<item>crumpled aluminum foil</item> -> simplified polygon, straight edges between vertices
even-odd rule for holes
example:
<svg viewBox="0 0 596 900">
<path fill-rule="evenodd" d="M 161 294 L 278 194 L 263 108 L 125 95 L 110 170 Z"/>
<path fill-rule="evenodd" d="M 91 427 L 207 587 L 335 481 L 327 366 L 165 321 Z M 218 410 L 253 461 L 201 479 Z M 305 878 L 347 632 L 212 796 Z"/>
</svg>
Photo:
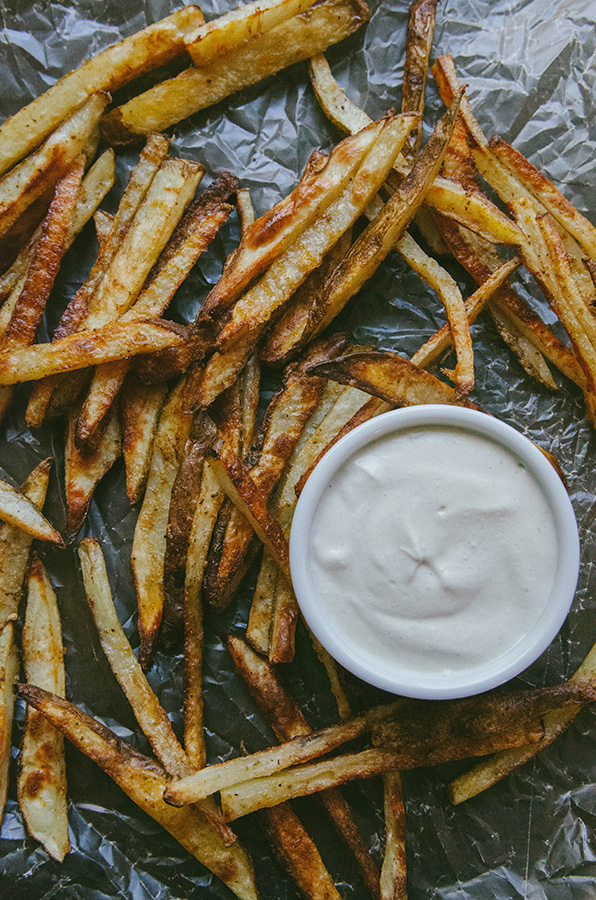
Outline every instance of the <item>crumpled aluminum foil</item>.
<svg viewBox="0 0 596 900">
<path fill-rule="evenodd" d="M 596 894 L 596 751 L 594 713 L 587 710 L 551 748 L 495 788 L 455 809 L 445 800 L 445 784 L 468 763 L 405 774 L 409 900 L 591 900 Z M 596 41 L 594 0 L 444 0 L 439 9 L 434 52 L 452 54 L 479 120 L 488 135 L 501 134 L 561 186 L 566 196 L 594 220 L 594 160 L 596 156 Z M 71 854 L 59 866 L 26 834 L 15 800 L 15 764 L 0 842 L 0 897 L 12 900 L 128 898 L 132 900 L 223 900 L 231 894 L 134 805 L 86 758 L 67 746 Z M 586 424 L 582 397 L 557 375 L 561 388 L 553 394 L 531 382 L 486 319 L 473 326 L 478 373 L 474 400 L 556 454 L 565 472 L 582 536 L 582 571 L 573 611 L 549 651 L 518 680 L 523 685 L 553 684 L 571 675 L 596 638 L 596 618 L 593 523 L 596 516 L 593 430 Z M 203 162 L 210 177 L 228 167 L 250 188 L 257 213 L 263 212 L 293 188 L 313 147 L 330 147 L 339 137 L 317 107 L 304 64 L 234 96 L 174 128 L 173 153 Z M 0 0 L 0 115 L 2 119 L 39 94 L 58 77 L 114 41 L 170 13 L 176 0 Z M 149 749 L 103 656 L 88 611 L 74 552 L 40 548 L 57 592 L 64 628 L 68 697 L 145 751 Z M 334 72 L 351 97 L 373 116 L 400 104 L 407 0 L 371 0 L 372 18 L 367 28 L 327 54 Z M 358 339 L 410 353 L 443 321 L 437 300 L 397 257 L 389 258 L 342 319 Z M 208 619 L 205 688 L 209 762 L 237 755 L 241 741 L 252 751 L 275 741 L 234 672 L 221 643 L 221 634 L 246 625 L 251 590 L 245 589 L 232 611 Z M 84 532 L 101 538 L 120 618 L 136 647 L 135 602 L 128 562 L 137 511 L 126 504 L 123 467 L 119 462 L 99 487 Z M 24 387 L 4 426 L 0 446 L 2 474 L 20 482 L 41 457 L 55 455 L 57 462 L 47 506 L 51 521 L 64 523 L 62 476 L 63 425 L 58 423 L 32 434 L 23 426 Z M 325 678 L 304 635 L 299 631 L 297 660 L 283 672 L 313 726 L 330 723 L 337 715 Z M 295 804 L 346 899 L 359 900 L 368 896 L 314 799 Z M 237 224 L 228 225 L 175 300 L 174 316 L 188 320 L 220 273 L 223 260 L 238 238 Z M 265 840 L 253 823 L 238 822 L 238 834 L 252 852 L 263 900 L 294 898 L 297 891 L 274 860 Z M 382 858 L 383 829 L 380 785 L 375 780 L 346 788 L 373 856 Z M 47 316 L 50 332 L 65 303 L 89 270 L 95 241 L 90 228 L 67 257 Z M 149 678 L 178 729 L 180 725 L 181 656 L 159 653 Z M 136 154 L 118 151 L 118 185 L 106 203 L 113 210 Z M 544 312 L 544 304 L 530 278 L 518 276 L 521 290 Z M 435 123 L 442 106 L 431 81 L 426 122 Z M 208 18 L 235 5 L 231 0 L 208 0 L 203 7 Z"/>
</svg>

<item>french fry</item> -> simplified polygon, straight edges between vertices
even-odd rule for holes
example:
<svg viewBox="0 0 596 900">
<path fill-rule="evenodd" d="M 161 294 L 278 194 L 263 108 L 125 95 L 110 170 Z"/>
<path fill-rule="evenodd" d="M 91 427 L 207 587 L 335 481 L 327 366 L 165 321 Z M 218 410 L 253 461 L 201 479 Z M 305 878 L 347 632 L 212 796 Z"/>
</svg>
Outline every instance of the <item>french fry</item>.
<svg viewBox="0 0 596 900">
<path fill-rule="evenodd" d="M 194 769 L 176 737 L 166 713 L 149 685 L 119 622 L 113 603 L 103 556 L 98 542 L 93 539 L 84 539 L 79 548 L 79 556 L 87 598 L 93 615 L 102 647 L 115 676 L 127 697 L 139 724 L 160 761 L 168 773 L 180 778 L 189 775 Z M 222 823 L 220 814 L 215 802 L 210 800 L 199 804 L 203 813 L 227 844 L 235 842 L 235 835 Z"/>
<path fill-rule="evenodd" d="M 514 223 L 483 195 L 476 191 L 470 192 L 456 180 L 437 175 L 428 189 L 424 199 L 426 206 L 478 233 L 486 239 L 498 243 L 516 244 L 519 240 L 519 234 Z M 317 99 L 327 117 L 344 132 L 353 133 L 358 131 L 371 121 L 366 113 L 349 100 L 334 78 L 323 54 L 319 54 L 310 60 L 310 78 Z M 398 159 L 396 180 L 391 180 L 394 190 L 408 173 L 409 166 Z M 455 91 L 448 102 L 443 98 L 447 105 L 452 102 Z M 463 96 L 462 105 L 469 105 Z"/>
<path fill-rule="evenodd" d="M 204 21 L 200 8 L 188 5 L 162 20 L 108 48 L 61 79 L 46 92 L 3 123 L 0 129 L 0 175 L 37 147 L 42 140 L 91 95 L 98 91 L 113 91 L 144 72 L 164 64 L 185 52 L 184 37 Z"/>
<path fill-rule="evenodd" d="M 31 535 L 17 527 L 5 523 L 0 526 L 0 632 L 6 623 L 17 619 L 23 584 L 28 562 L 30 547 L 33 539 Z M 42 509 L 45 501 L 53 459 L 48 457 L 33 470 L 21 486 L 21 491 L 38 509 Z"/>
<path fill-rule="evenodd" d="M 252 280 L 260 275 L 292 245 L 294 241 L 316 221 L 341 195 L 384 128 L 386 122 L 382 121 L 371 124 L 364 130 L 341 141 L 328 156 L 316 151 L 312 154 L 298 184 L 290 194 L 247 228 L 236 251 L 228 262 L 225 271 L 206 299 L 200 311 L 201 317 L 218 315 L 233 304 Z"/>
<path fill-rule="evenodd" d="M 192 855 L 215 874 L 242 900 L 258 900 L 252 865 L 244 850 L 237 844 L 227 847 L 200 810 L 192 805 L 179 810 L 163 802 L 163 794 L 167 781 L 165 769 L 153 760 L 139 753 L 103 725 L 68 702 L 32 685 L 20 687 L 20 696 L 37 709 L 79 749 L 99 765 L 138 806 L 166 829 Z"/>
<path fill-rule="evenodd" d="M 8 788 L 8 777 L 12 743 L 12 725 L 14 713 L 15 685 L 19 671 L 19 661 L 17 648 L 14 636 L 14 628 L 13 621 L 8 621 L 0 631 L 0 825 L 3 817 Z"/>
<path fill-rule="evenodd" d="M 290 371 L 286 376 L 286 384 L 272 398 L 265 414 L 257 446 L 251 455 L 253 463 L 249 468 L 251 478 L 260 492 L 268 499 L 277 485 L 285 464 L 298 440 L 302 430 L 315 409 L 324 387 L 324 382 L 307 378 L 298 371 Z M 210 555 L 205 582 L 206 595 L 212 605 L 221 608 L 228 603 L 248 569 L 254 554 L 254 530 L 238 510 L 232 509 L 228 513 L 224 532 L 218 545 Z"/>
<path fill-rule="evenodd" d="M 344 719 L 351 715 L 350 705 L 340 680 L 339 675 L 339 667 L 335 660 L 322 645 L 318 640 L 312 631 L 308 630 L 309 636 L 315 652 L 325 671 L 328 678 L 331 690 L 336 702 L 340 719 Z"/>
<path fill-rule="evenodd" d="M 87 146 L 101 114 L 109 101 L 108 95 L 96 92 L 80 108 L 64 121 L 39 149 L 12 170 L 0 180 L 0 236 L 5 235 L 9 229 L 33 202 L 45 192 L 52 189 L 57 182 Z"/>
<path fill-rule="evenodd" d="M 308 900 L 342 900 L 331 876 L 325 866 L 318 850 L 289 804 L 282 804 L 263 812 L 266 828 L 277 856 Z"/>
<path fill-rule="evenodd" d="M 186 577 L 186 567 L 191 533 L 196 505 L 200 498 L 205 451 L 216 435 L 216 430 L 207 416 L 203 415 L 195 419 L 181 457 L 181 461 L 172 488 L 166 535 L 166 545 L 164 559 L 164 608 L 162 624 L 164 635 L 177 630 L 182 624 L 184 616 Z"/>
<path fill-rule="evenodd" d="M 313 312 L 306 334 L 310 338 L 323 330 L 374 272 L 404 232 L 409 222 L 422 203 L 429 186 L 433 182 L 442 162 L 458 114 L 460 94 L 438 124 L 421 153 L 419 159 L 406 179 L 389 199 L 377 217 L 369 225 L 353 245 L 322 290 L 318 309 Z"/>
<path fill-rule="evenodd" d="M 342 744 L 361 736 L 370 730 L 371 725 L 366 716 L 361 716 L 325 730 L 301 735 L 278 746 L 249 755 L 209 766 L 169 785 L 164 796 L 167 801 L 175 805 L 181 805 L 203 799 L 218 791 L 224 790 L 247 780 L 265 777 L 331 752 Z"/>
<path fill-rule="evenodd" d="M 29 707 L 19 760 L 18 799 L 29 833 L 40 842 L 51 856 L 61 862 L 70 849 L 66 801 L 67 789 L 63 737 L 37 710 Z M 64 698 L 65 684 L 61 623 L 55 595 L 46 572 L 38 557 L 34 555 L 29 568 L 27 590 L 27 604 L 22 638 L 23 648 L 23 663 L 27 682 Z"/>
<path fill-rule="evenodd" d="M 351 244 L 351 230 L 347 230 L 327 253 L 319 266 L 305 280 L 291 298 L 282 314 L 273 325 L 259 353 L 261 359 L 269 365 L 285 365 L 297 354 L 303 327 L 308 322 L 311 311 L 326 280 L 346 254 Z"/>
<path fill-rule="evenodd" d="M 104 210 L 98 209 L 93 216 L 97 241 L 100 247 L 100 251 L 108 238 L 113 225 L 113 215 Z"/>
<path fill-rule="evenodd" d="M 266 808 L 296 797 L 309 795 L 349 781 L 416 767 L 436 764 L 456 759 L 489 754 L 495 750 L 519 746 L 541 739 L 543 732 L 541 717 L 547 711 L 565 706 L 572 707 L 593 697 L 593 689 L 587 681 L 575 684 L 568 683 L 551 688 L 505 694 L 488 694 L 461 701 L 433 702 L 428 706 L 418 703 L 409 717 L 407 703 L 399 714 L 399 719 L 386 718 L 373 726 L 373 738 L 380 747 L 294 767 L 272 775 L 246 781 L 221 791 L 222 808 L 225 820 L 229 822 L 258 809 Z"/>
<path fill-rule="evenodd" d="M 232 502 L 246 518 L 259 538 L 267 548 L 286 578 L 291 581 L 288 544 L 277 521 L 269 511 L 266 499 L 254 483 L 246 466 L 236 457 L 224 450 L 217 442 L 212 451 L 211 464 L 223 490 Z"/>
<path fill-rule="evenodd" d="M 182 411 L 182 398 L 185 385 L 183 379 L 172 391 L 162 410 L 154 442 L 150 469 L 143 501 L 135 529 L 131 558 L 131 563 L 136 589 L 139 612 L 140 658 L 143 669 L 149 665 L 155 646 L 162 620 L 164 599 L 163 594 L 164 560 L 166 548 L 166 535 L 171 494 L 183 450 L 190 431 L 192 417 Z"/>
<path fill-rule="evenodd" d="M 269 661 L 275 664 L 293 661 L 295 650 L 295 633 L 299 617 L 299 607 L 290 581 L 280 572 L 276 582 L 272 620 L 269 653 Z"/>
<path fill-rule="evenodd" d="M 187 343 L 188 329 L 165 320 L 154 319 L 141 321 L 115 322 L 93 331 L 82 331 L 53 342 L 0 353 L 0 386 L 35 380 L 67 371 L 72 371 L 116 360 L 128 358 L 137 354 L 146 354 L 167 348 L 180 347 Z"/>
<path fill-rule="evenodd" d="M 78 417 L 78 407 L 72 407 L 67 420 L 64 460 L 65 476 L 65 491 L 67 511 L 66 539 L 68 543 L 72 542 L 79 532 L 87 515 L 94 492 L 98 484 L 122 454 L 122 432 L 118 415 L 111 415 L 105 429 L 96 445 L 82 453 L 77 446 L 76 437 L 76 428 Z"/>
<path fill-rule="evenodd" d="M 71 228 L 74 210 L 84 169 L 83 162 L 79 158 L 58 183 L 47 214 L 42 225 L 21 291 L 13 306 L 10 318 L 0 342 L 0 351 L 27 346 L 33 343 L 66 248 L 66 241 Z M 0 419 L 8 408 L 14 392 L 12 387 L 0 388 Z"/>
<path fill-rule="evenodd" d="M 142 495 L 149 473 L 154 437 L 160 415 L 167 393 L 167 384 L 146 385 L 133 376 L 129 376 L 121 398 L 121 412 L 123 435 L 123 453 L 126 472 L 127 496 L 131 505 L 139 501 Z"/>
<path fill-rule="evenodd" d="M 129 310 L 124 313 L 123 320 L 143 319 L 162 315 L 179 287 L 187 277 L 194 265 L 210 244 L 233 208 L 224 201 L 236 189 L 237 181 L 230 173 L 224 173 L 191 205 L 177 227 L 158 261 L 149 283 Z M 82 409 L 78 429 L 79 437 L 83 440 L 89 440 L 117 395 L 128 367 L 126 360 L 103 367 L 96 372 L 87 397 Z"/>
<path fill-rule="evenodd" d="M 247 639 L 256 650 L 264 655 L 268 656 L 271 644 L 271 634 L 275 603 L 276 588 L 279 570 L 275 562 L 268 551 L 264 549 L 260 568 L 250 610 L 246 633 Z"/>
<path fill-rule="evenodd" d="M 185 42 L 194 65 L 198 67 L 206 66 L 224 56 L 230 57 L 247 42 L 281 24 L 312 6 L 314 0 L 253 0 L 253 1 L 200 26 L 188 35 Z"/>
<path fill-rule="evenodd" d="M 423 113 L 429 60 L 433 39 L 436 17 L 437 0 L 414 0 L 410 7 L 406 43 L 406 54 L 404 66 L 402 101 L 401 111 Z M 403 155 L 406 160 L 411 163 L 419 153 L 422 137 L 421 122 L 408 138 Z"/>
<path fill-rule="evenodd" d="M 87 172 L 81 184 L 71 225 L 65 243 L 68 249 L 105 196 L 113 185 L 115 177 L 114 151 L 108 148 Z M 41 225 L 30 240 L 27 245 L 19 254 L 10 268 L 0 276 L 0 298 L 7 296 L 13 289 L 18 281 L 26 274 L 38 240 L 41 234 Z"/>
<path fill-rule="evenodd" d="M 380 881 L 381 900 L 407 900 L 406 873 L 406 857 L 405 850 L 406 830 L 405 813 L 400 775 L 396 772 L 383 775 L 384 797 L 385 841 L 385 850 Z"/>
<path fill-rule="evenodd" d="M 302 232 L 285 252 L 273 261 L 258 284 L 237 300 L 226 323 L 218 335 L 217 347 L 224 350 L 248 333 L 259 335 L 263 327 L 275 313 L 289 298 L 311 272 L 320 265 L 326 253 L 334 246 L 345 231 L 352 226 L 383 184 L 413 124 L 413 117 L 393 117 L 382 124 L 382 129 L 364 157 L 355 175 L 337 199 L 325 208 L 314 223 Z"/>
<path fill-rule="evenodd" d="M 369 19 L 369 10 L 361 0 L 326 0 L 310 9 L 248 42 L 234 53 L 233 58 L 226 56 L 202 68 L 191 67 L 174 78 L 165 81 L 114 110 L 103 119 L 102 130 L 109 143 L 124 143 L 133 141 L 150 131 L 162 131 L 179 121 L 220 101 L 238 90 L 261 81 L 286 67 L 306 59 L 352 34 Z"/>
<path fill-rule="evenodd" d="M 298 736 L 308 734 L 311 730 L 303 714 L 280 680 L 274 667 L 253 651 L 247 643 L 235 635 L 229 635 L 226 644 L 236 668 L 279 740 L 289 740 Z M 359 832 L 348 806 L 339 790 L 332 789 L 321 794 L 321 799 L 337 832 L 353 855 L 360 873 L 372 896 L 376 898 L 379 894 L 379 872 Z"/>
<path fill-rule="evenodd" d="M 62 547 L 64 542 L 61 536 L 43 515 L 37 505 L 22 492 L 5 481 L 0 481 L 0 519 L 9 525 L 25 532 L 33 538 L 52 543 Z"/>
<path fill-rule="evenodd" d="M 431 374 L 391 351 L 358 350 L 332 361 L 318 364 L 309 369 L 314 375 L 327 377 L 369 392 L 391 404 L 403 406 L 432 403 L 440 403 L 460 405 L 475 408 L 471 402 L 461 397 L 450 387 Z"/>
</svg>

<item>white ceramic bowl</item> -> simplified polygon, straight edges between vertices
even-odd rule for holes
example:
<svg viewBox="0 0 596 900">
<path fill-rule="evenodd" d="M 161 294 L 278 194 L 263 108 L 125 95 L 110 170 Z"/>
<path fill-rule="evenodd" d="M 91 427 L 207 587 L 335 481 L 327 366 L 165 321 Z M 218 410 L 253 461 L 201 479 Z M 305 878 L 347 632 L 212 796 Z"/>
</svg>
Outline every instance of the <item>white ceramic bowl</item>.
<svg viewBox="0 0 596 900">
<path fill-rule="evenodd" d="M 323 457 L 310 476 L 299 498 L 292 524 L 290 543 L 290 560 L 293 585 L 303 615 L 315 635 L 332 656 L 347 669 L 365 681 L 392 693 L 424 699 L 444 699 L 468 696 L 496 687 L 520 673 L 539 657 L 552 641 L 562 626 L 573 600 L 579 571 L 579 540 L 576 520 L 567 491 L 551 463 L 533 443 L 510 426 L 482 412 L 455 406 L 426 405 L 394 410 L 365 423 L 346 435 Z M 551 509 L 558 547 L 558 561 L 553 589 L 549 600 L 535 625 L 512 647 L 502 655 L 486 664 L 447 675 L 416 672 L 376 660 L 333 625 L 323 603 L 318 598 L 311 569 L 309 552 L 311 528 L 318 503 L 338 468 L 357 451 L 379 438 L 401 430 L 421 426 L 439 426 L 454 427 L 486 437 L 507 449 L 522 462 L 535 477 Z"/>
</svg>

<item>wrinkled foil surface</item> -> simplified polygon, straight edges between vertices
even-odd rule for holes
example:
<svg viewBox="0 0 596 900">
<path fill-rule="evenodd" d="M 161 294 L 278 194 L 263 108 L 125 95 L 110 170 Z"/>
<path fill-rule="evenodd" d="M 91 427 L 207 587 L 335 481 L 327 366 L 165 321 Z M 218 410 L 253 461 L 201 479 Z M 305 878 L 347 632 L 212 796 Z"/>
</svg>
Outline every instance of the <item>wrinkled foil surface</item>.
<svg viewBox="0 0 596 900">
<path fill-rule="evenodd" d="M 552 747 L 493 789 L 455 809 L 446 802 L 445 785 L 469 763 L 405 773 L 409 900 L 587 900 L 596 897 L 596 749 L 594 713 L 587 709 Z M 595 0 L 446 0 L 440 5 L 433 53 L 451 53 L 486 135 L 500 134 L 543 170 L 595 222 L 596 94 Z M 15 800 L 15 759 L 0 843 L 0 897 L 12 900 L 116 900 L 211 900 L 233 896 L 137 807 L 91 762 L 68 746 L 69 820 L 73 850 L 59 866 L 26 833 Z M 557 455 L 565 473 L 582 537 L 582 567 L 576 599 L 566 624 L 545 655 L 517 680 L 522 687 L 556 683 L 571 675 L 596 638 L 594 551 L 595 442 L 579 392 L 555 374 L 561 388 L 553 394 L 531 382 L 485 318 L 472 328 L 478 369 L 474 400 Z M 329 148 L 340 137 L 318 108 L 303 64 L 242 92 L 175 127 L 172 153 L 204 163 L 209 177 L 230 168 L 250 190 L 259 215 L 293 188 L 313 148 Z M 0 116 L 3 120 L 93 53 L 171 12 L 178 4 L 173 0 L 0 0 Z M 102 653 L 86 603 L 74 550 L 40 549 L 56 590 L 63 622 L 68 697 L 145 752 L 149 749 Z M 206 719 L 209 763 L 237 755 L 242 741 L 251 752 L 275 741 L 228 659 L 220 636 L 246 626 L 253 574 L 226 615 L 208 616 L 205 681 Z M 444 321 L 436 298 L 394 254 L 369 282 L 341 321 L 358 339 L 410 354 Z M 372 19 L 364 30 L 327 53 L 334 73 L 351 97 L 374 117 L 400 103 L 407 14 L 406 0 L 371 1 Z M 83 532 L 100 538 L 120 618 L 135 648 L 138 642 L 129 559 L 137 512 L 126 503 L 123 465 L 120 460 L 99 487 Z M 47 454 L 57 459 L 46 510 L 53 523 L 64 525 L 62 422 L 31 433 L 23 425 L 27 388 L 22 388 L 0 434 L 0 474 L 18 482 Z M 325 677 L 302 630 L 298 633 L 297 658 L 283 673 L 313 727 L 330 723 L 338 716 Z M 367 894 L 315 798 L 295 805 L 346 900 L 364 900 Z M 238 239 L 238 225 L 232 220 L 199 264 L 173 304 L 172 316 L 188 321 L 220 273 L 223 261 Z M 252 821 L 238 822 L 238 835 L 251 850 L 263 900 L 291 900 L 298 892 L 274 859 L 264 836 Z M 96 247 L 89 227 L 66 257 L 40 339 L 47 339 L 68 299 L 88 273 Z M 345 789 L 373 855 L 381 861 L 383 846 L 382 792 L 377 779 Z M 180 733 L 181 654 L 160 652 L 148 677 Z M 135 150 L 118 151 L 118 184 L 103 206 L 114 210 L 135 157 Z M 523 273 L 515 278 L 522 292 L 553 321 L 531 279 Z M 430 80 L 426 122 L 435 124 L 442 107 Z M 233 0 L 206 0 L 207 19 L 234 6 Z M 346 686 L 356 707 L 372 698 L 349 678 Z M 472 285 L 453 267 L 467 297 Z M 23 708 L 17 703 L 17 733 L 23 725 Z M 266 374 L 263 386 L 272 390 L 276 378 Z M 143 88 L 157 80 L 155 73 L 142 81 Z"/>
</svg>

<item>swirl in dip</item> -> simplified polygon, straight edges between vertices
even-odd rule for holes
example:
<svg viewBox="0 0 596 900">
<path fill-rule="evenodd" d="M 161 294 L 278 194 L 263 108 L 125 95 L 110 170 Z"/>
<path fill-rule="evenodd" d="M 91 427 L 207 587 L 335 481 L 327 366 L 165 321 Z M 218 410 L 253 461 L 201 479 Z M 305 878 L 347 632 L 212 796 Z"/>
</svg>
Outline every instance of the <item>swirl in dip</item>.
<svg viewBox="0 0 596 900">
<path fill-rule="evenodd" d="M 536 623 L 549 600 L 556 577 L 558 546 L 552 510 L 536 478 L 511 450 L 481 434 L 445 425 L 423 425 L 387 434 L 361 447 L 339 467 L 318 500 L 310 532 L 310 570 L 318 602 L 322 605 L 338 635 L 375 659 L 415 672 L 448 676 L 495 660 L 515 645 Z"/>
</svg>

